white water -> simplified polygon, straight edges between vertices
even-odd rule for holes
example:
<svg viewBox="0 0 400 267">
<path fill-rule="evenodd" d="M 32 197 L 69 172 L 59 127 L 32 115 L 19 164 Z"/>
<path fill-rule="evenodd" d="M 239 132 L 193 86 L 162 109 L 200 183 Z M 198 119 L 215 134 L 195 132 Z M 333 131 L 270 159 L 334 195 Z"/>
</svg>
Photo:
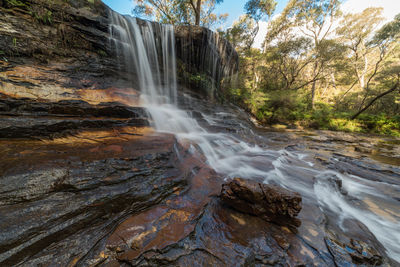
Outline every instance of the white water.
<svg viewBox="0 0 400 267">
<path fill-rule="evenodd" d="M 345 231 L 342 222 L 346 219 L 356 219 L 363 223 L 385 247 L 389 256 L 400 263 L 400 231 L 399 212 L 394 211 L 389 218 L 371 210 L 356 207 L 335 188 L 327 179 L 333 177 L 342 181 L 344 189 L 348 192 L 348 196 L 360 202 L 366 199 L 371 199 L 380 203 L 393 202 L 392 198 L 388 197 L 375 186 L 376 182 L 369 181 L 353 175 L 347 175 L 329 170 L 318 170 L 313 168 L 313 164 L 307 160 L 308 155 L 295 153 L 285 150 L 276 151 L 261 148 L 256 145 L 250 145 L 229 134 L 215 133 L 209 133 L 187 112 L 177 107 L 177 85 L 174 34 L 173 27 L 169 25 L 159 25 L 141 21 L 139 22 L 134 18 L 121 16 L 113 12 L 110 30 L 112 36 L 111 41 L 118 53 L 123 56 L 125 67 L 130 68 L 136 73 L 139 79 L 143 103 L 151 115 L 156 131 L 174 133 L 179 141 L 192 143 L 207 158 L 207 163 L 219 173 L 227 177 L 262 178 L 266 183 L 273 182 L 298 192 L 305 198 L 318 203 L 321 210 L 337 213 L 338 225 Z M 204 115 L 210 123 L 218 123 L 219 114 Z M 155 36 L 162 36 L 158 40 Z M 388 188 L 396 185 L 387 185 Z M 217 71 L 214 67 L 212 72 Z"/>
</svg>

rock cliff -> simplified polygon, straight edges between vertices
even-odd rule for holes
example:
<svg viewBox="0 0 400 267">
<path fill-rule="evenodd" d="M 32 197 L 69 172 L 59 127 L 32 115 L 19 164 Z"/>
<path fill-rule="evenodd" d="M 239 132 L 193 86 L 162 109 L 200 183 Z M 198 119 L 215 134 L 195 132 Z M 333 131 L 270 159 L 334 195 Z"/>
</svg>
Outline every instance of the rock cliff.
<svg viewBox="0 0 400 267">
<path fill-rule="evenodd" d="M 96 101 L 101 97 L 107 98 L 104 94 L 110 94 L 110 87 L 127 88 L 136 88 L 135 73 L 124 73 L 124 68 L 120 68 L 118 57 L 110 46 L 109 35 L 109 17 L 111 10 L 99 0 L 92 1 L 82 0 L 56 1 L 38 0 L 16 1 L 5 0 L 0 3 L 0 81 L 2 85 L 2 93 L 13 96 L 46 99 L 51 101 L 65 99 Z M 238 69 L 238 57 L 233 48 L 224 40 L 210 30 L 201 27 L 177 26 L 176 34 L 177 55 L 181 62 L 180 66 L 181 82 L 190 85 L 195 84 L 197 89 L 205 90 L 207 94 L 212 96 L 216 95 L 215 88 L 220 88 L 220 83 L 224 76 L 232 74 Z M 196 80 L 197 75 L 202 78 Z"/>
</svg>

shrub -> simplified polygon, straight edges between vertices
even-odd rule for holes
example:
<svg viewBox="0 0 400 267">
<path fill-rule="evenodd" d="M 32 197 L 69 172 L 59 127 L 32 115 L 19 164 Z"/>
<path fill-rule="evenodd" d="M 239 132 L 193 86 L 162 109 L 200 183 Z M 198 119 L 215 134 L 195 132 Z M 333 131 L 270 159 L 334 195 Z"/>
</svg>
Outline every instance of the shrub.
<svg viewBox="0 0 400 267">
<path fill-rule="evenodd" d="M 52 17 L 52 13 L 50 10 L 44 9 L 40 9 L 42 10 L 35 10 L 30 12 L 33 17 L 39 22 L 43 24 L 51 25 L 53 22 Z"/>
<path fill-rule="evenodd" d="M 19 0 L 6 0 L 5 3 L 6 1 L 6 6 L 10 8 L 15 7 L 24 7 L 22 8 L 26 7 L 26 4 Z"/>
<path fill-rule="evenodd" d="M 331 130 L 341 131 L 350 132 L 362 132 L 363 130 L 363 126 L 360 122 L 343 118 L 332 118 L 331 120 L 330 118 L 328 129 Z"/>
</svg>

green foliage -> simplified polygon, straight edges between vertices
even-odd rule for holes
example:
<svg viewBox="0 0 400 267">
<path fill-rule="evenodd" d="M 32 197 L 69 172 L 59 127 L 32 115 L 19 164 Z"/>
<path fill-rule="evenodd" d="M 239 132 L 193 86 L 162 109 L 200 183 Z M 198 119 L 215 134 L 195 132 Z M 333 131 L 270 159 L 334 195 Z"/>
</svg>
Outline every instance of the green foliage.
<svg viewBox="0 0 400 267">
<path fill-rule="evenodd" d="M 311 115 L 310 119 L 311 123 L 310 127 L 317 128 L 326 129 L 330 123 L 330 122 L 332 118 L 332 108 L 328 105 L 324 103 L 316 103 L 315 109 L 310 111 L 309 111 Z"/>
<path fill-rule="evenodd" d="M 259 122 L 269 125 L 277 124 L 294 125 L 309 128 L 339 131 L 352 132 L 372 133 L 396 136 L 400 136 L 400 115 L 396 116 L 389 116 L 383 113 L 378 115 L 368 114 L 363 114 L 356 120 L 351 120 L 352 112 L 336 112 L 333 106 L 322 102 L 317 102 L 314 109 L 310 111 L 306 102 L 307 94 L 302 95 L 300 91 L 282 91 L 262 92 L 259 90 L 252 91 L 241 88 L 233 88 L 227 91 L 227 96 L 230 100 L 240 104 L 254 115 Z"/>
<path fill-rule="evenodd" d="M 106 57 L 107 55 L 107 53 L 103 50 L 100 49 L 96 52 L 101 56 Z"/>
<path fill-rule="evenodd" d="M 360 122 L 343 118 L 332 118 L 329 120 L 329 124 L 328 129 L 331 130 L 341 131 L 350 132 L 363 132 L 363 126 Z"/>
<path fill-rule="evenodd" d="M 223 23 L 229 14 L 218 14 L 214 13 L 215 7 L 223 1 L 221 0 L 135 0 L 135 8 L 131 11 L 135 16 L 154 19 L 162 23 L 166 23 L 176 25 L 176 24 L 193 25 L 199 25 L 209 27 Z"/>
<path fill-rule="evenodd" d="M 182 76 L 184 77 L 186 83 L 188 83 L 191 88 L 195 88 L 199 90 L 199 92 L 203 92 L 205 94 L 211 94 L 208 96 L 213 97 L 213 93 L 216 88 L 214 86 L 212 82 L 210 77 L 203 73 L 190 73 L 183 70 L 182 72 Z"/>
<path fill-rule="evenodd" d="M 239 49 L 241 48 L 248 49 L 252 46 L 255 37 L 258 31 L 255 21 L 251 17 L 247 15 L 239 16 L 239 20 L 235 21 L 231 27 L 224 32 L 224 36 L 235 48 Z"/>
<path fill-rule="evenodd" d="M 7 6 L 10 7 L 26 7 L 26 5 L 23 1 L 17 0 L 5 0 Z"/>
<path fill-rule="evenodd" d="M 2 50 L 0 50 L 0 59 L 3 60 L 7 62 L 8 61 L 6 57 L 4 56 L 6 55 L 4 51 Z"/>
<path fill-rule="evenodd" d="M 201 74 L 197 73 L 199 74 L 193 74 L 189 76 L 189 80 L 191 83 L 195 83 L 198 84 L 203 87 L 203 86 L 206 87 L 210 84 L 209 80 L 205 74 Z"/>
<path fill-rule="evenodd" d="M 313 26 L 320 28 L 327 22 L 328 17 L 336 17 L 340 15 L 340 1 L 336 0 L 291 0 L 288 4 L 284 11 L 284 15 L 290 18 L 294 18 L 294 22 L 298 25 L 302 25 L 305 23 L 312 22 Z"/>
<path fill-rule="evenodd" d="M 271 17 L 276 8 L 277 2 L 273 0 L 249 0 L 245 5 L 245 9 L 247 14 L 252 18 L 257 21 L 261 19 L 266 16 Z"/>
<path fill-rule="evenodd" d="M 387 43 L 393 41 L 400 36 L 400 14 L 398 14 L 394 19 L 394 20 L 384 25 L 375 35 L 371 42 L 373 44 L 380 44 Z"/>
<path fill-rule="evenodd" d="M 340 0 L 291 0 L 280 16 L 270 22 L 266 38 L 262 50 L 252 48 L 253 40 L 253 32 L 257 33 L 257 20 L 260 14 L 259 4 L 265 1 L 248 1 L 246 7 L 248 15 L 239 19 L 225 34 L 226 38 L 233 43 L 240 56 L 239 84 L 232 89 L 225 91 L 228 97 L 253 114 L 262 124 L 293 124 L 310 128 L 356 132 L 369 132 L 381 134 L 397 135 L 400 133 L 399 120 L 395 115 L 400 112 L 400 15 L 377 31 L 382 19 L 382 8 L 368 8 L 358 14 L 350 14 L 342 15 L 340 11 Z M 335 24 L 339 20 L 339 26 L 335 30 Z M 357 116 L 368 112 L 369 116 Z"/>
<path fill-rule="evenodd" d="M 360 13 L 356 14 L 351 14 L 351 13 L 344 15 L 340 21 L 340 25 L 336 30 L 336 32 L 346 44 L 350 47 L 355 48 L 366 43 L 364 40 L 369 37 L 376 27 L 378 25 L 385 19 L 382 16 L 383 8 L 379 8 L 371 7 L 372 8 L 367 8 Z"/>
<path fill-rule="evenodd" d="M 31 15 L 39 22 L 43 24 L 51 25 L 53 22 L 52 16 L 52 12 L 49 10 L 42 10 L 38 11 L 31 11 Z"/>
<path fill-rule="evenodd" d="M 399 115 L 395 116 L 387 116 L 386 114 L 382 113 L 378 115 L 367 114 L 363 114 L 359 116 L 358 120 L 363 122 L 365 125 L 368 131 L 369 131 L 380 134 L 391 135 L 396 136 L 400 136 L 400 117 Z"/>
</svg>

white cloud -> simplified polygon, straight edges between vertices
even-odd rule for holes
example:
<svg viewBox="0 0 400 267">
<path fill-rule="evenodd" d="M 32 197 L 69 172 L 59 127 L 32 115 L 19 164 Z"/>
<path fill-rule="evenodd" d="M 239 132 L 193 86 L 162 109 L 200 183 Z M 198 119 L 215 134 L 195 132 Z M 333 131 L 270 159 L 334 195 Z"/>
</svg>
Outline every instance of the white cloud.
<svg viewBox="0 0 400 267">
<path fill-rule="evenodd" d="M 262 44 L 264 40 L 267 33 L 268 23 L 264 21 L 260 21 L 259 24 L 259 31 L 256 36 L 254 40 L 254 42 L 253 47 L 261 49 L 262 48 Z"/>
<path fill-rule="evenodd" d="M 347 13 L 359 13 L 363 11 L 365 9 L 369 7 L 382 7 L 384 8 L 383 12 L 383 16 L 387 22 L 388 21 L 392 20 L 399 12 L 400 14 L 400 1 L 396 0 L 349 0 L 342 4 L 342 10 Z"/>
</svg>

